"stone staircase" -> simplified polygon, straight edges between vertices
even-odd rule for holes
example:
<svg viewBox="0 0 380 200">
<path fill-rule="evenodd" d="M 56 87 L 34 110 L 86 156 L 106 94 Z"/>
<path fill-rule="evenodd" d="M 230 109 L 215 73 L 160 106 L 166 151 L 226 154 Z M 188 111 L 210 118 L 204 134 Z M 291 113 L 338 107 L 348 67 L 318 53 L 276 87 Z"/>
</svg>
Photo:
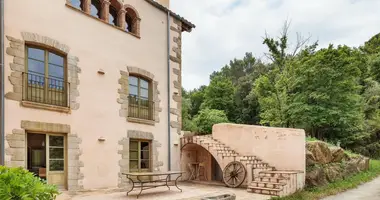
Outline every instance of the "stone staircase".
<svg viewBox="0 0 380 200">
<path fill-rule="evenodd" d="M 286 196 L 295 192 L 303 187 L 303 181 L 304 177 L 303 172 L 297 171 L 277 171 L 276 168 L 265 162 L 259 158 L 253 155 L 241 155 L 237 152 L 225 144 L 222 143 L 212 137 L 212 135 L 207 135 L 203 136 L 192 136 L 181 138 L 181 147 L 191 143 L 200 145 L 211 153 L 223 170 L 230 162 L 237 161 L 241 162 L 244 166 L 247 172 L 247 176 L 242 186 L 248 187 L 246 191 L 261 194 L 275 196 Z"/>
</svg>

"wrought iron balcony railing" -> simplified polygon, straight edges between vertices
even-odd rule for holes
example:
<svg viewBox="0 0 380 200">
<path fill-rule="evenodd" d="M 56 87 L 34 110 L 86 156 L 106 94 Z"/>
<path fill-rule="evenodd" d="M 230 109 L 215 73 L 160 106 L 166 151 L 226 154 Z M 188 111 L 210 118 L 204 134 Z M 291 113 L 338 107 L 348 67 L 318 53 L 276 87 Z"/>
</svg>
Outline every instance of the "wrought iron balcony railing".
<svg viewBox="0 0 380 200">
<path fill-rule="evenodd" d="M 129 95 L 129 99 L 128 103 L 129 103 L 128 113 L 128 117 L 143 119 L 148 120 L 154 120 L 154 102 L 147 99 L 140 98 L 137 96 L 133 95 Z"/>
<path fill-rule="evenodd" d="M 23 73 L 23 100 L 28 101 L 58 106 L 64 107 L 68 107 L 69 97 L 68 93 L 69 89 L 69 83 L 61 79 L 59 79 L 48 77 L 34 73 Z"/>
</svg>

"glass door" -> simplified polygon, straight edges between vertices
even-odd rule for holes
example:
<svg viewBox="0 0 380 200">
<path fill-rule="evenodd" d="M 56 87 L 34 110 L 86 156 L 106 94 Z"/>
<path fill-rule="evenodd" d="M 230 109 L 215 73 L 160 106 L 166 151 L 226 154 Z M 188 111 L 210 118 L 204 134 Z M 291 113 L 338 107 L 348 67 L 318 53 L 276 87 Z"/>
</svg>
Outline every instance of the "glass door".
<svg viewBox="0 0 380 200">
<path fill-rule="evenodd" d="M 47 135 L 47 167 L 48 165 L 47 175 L 48 183 L 56 185 L 60 188 L 65 188 L 66 184 L 66 161 L 65 163 L 66 157 L 66 145 L 65 136 L 59 135 Z"/>
</svg>

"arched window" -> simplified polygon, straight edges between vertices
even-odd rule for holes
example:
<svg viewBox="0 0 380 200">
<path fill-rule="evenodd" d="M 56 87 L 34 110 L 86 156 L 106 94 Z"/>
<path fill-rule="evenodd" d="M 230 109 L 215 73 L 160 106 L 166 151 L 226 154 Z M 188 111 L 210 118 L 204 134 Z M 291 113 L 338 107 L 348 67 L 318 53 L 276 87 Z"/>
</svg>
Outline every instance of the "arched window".
<svg viewBox="0 0 380 200">
<path fill-rule="evenodd" d="M 91 0 L 91 4 L 90 11 L 91 15 L 95 17 L 100 19 L 101 11 L 101 2 L 98 0 Z"/>
<path fill-rule="evenodd" d="M 128 112 L 129 110 L 128 116 L 133 118 L 137 118 L 149 120 L 153 120 L 153 115 L 154 103 L 152 100 L 152 90 L 151 81 L 148 80 L 142 77 L 133 75 L 129 75 L 129 107 Z"/>
<path fill-rule="evenodd" d="M 118 24 L 118 12 L 116 8 L 112 5 L 110 5 L 109 12 L 109 24 L 117 26 Z"/>
<path fill-rule="evenodd" d="M 84 11 L 84 0 L 71 0 L 71 5 L 76 8 L 80 10 Z"/>
<path fill-rule="evenodd" d="M 139 23 L 140 19 L 137 12 L 133 7 L 129 6 L 126 7 L 125 24 L 125 31 L 130 32 L 134 34 L 139 35 Z"/>
<path fill-rule="evenodd" d="M 119 23 L 119 11 L 123 8 L 123 4 L 118 0 L 110 0 L 109 10 L 108 17 L 108 23 L 115 26 L 121 26 L 121 23 Z"/>
<path fill-rule="evenodd" d="M 32 45 L 26 45 L 26 66 L 27 84 L 25 84 L 25 88 L 26 94 L 24 98 L 26 100 L 40 103 L 66 107 L 68 106 L 66 96 L 68 82 L 67 84 L 66 79 L 66 55 L 47 49 Z"/>
<path fill-rule="evenodd" d="M 129 32 L 133 32 L 133 19 L 131 15 L 127 13 L 126 16 L 126 20 L 125 18 L 126 22 L 126 31 Z"/>
</svg>

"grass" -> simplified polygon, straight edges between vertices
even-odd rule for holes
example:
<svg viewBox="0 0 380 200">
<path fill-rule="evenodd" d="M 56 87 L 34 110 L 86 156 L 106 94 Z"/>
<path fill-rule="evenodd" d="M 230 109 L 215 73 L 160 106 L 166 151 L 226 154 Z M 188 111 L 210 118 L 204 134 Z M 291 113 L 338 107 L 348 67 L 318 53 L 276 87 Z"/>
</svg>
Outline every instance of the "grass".
<svg viewBox="0 0 380 200">
<path fill-rule="evenodd" d="M 271 198 L 278 200 L 317 200 L 327 196 L 334 195 L 339 193 L 356 187 L 363 183 L 368 182 L 372 180 L 380 175 L 380 160 L 370 160 L 370 168 L 368 171 L 362 172 L 345 179 L 330 183 L 324 186 L 312 188 L 308 188 L 304 190 L 289 196 L 280 198 Z"/>
</svg>

